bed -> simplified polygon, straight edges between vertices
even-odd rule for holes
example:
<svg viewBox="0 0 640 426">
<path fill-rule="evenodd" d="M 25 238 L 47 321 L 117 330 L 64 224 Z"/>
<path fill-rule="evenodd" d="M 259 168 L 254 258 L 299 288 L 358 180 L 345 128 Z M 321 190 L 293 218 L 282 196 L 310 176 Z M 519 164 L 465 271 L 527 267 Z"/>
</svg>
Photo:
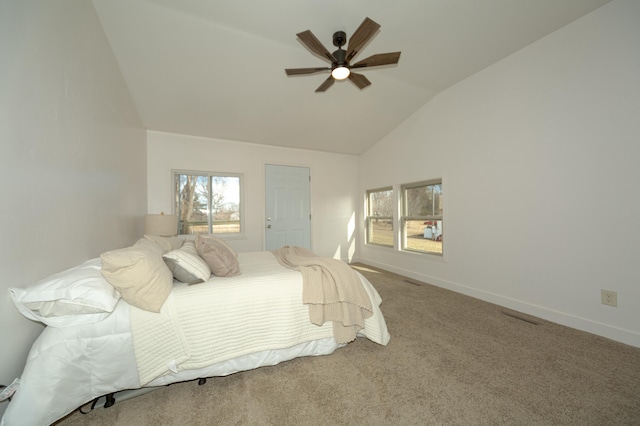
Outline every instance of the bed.
<svg viewBox="0 0 640 426">
<path fill-rule="evenodd" d="M 52 306 L 51 302 L 36 301 L 28 289 L 10 289 L 15 304 L 24 315 L 47 324 L 30 351 L 20 384 L 0 422 L 1 426 L 50 424 L 97 397 L 124 390 L 161 386 L 177 382 L 225 375 L 278 363 L 298 357 L 330 354 L 347 343 L 344 338 L 336 338 L 335 321 L 326 321 L 321 325 L 310 322 L 310 306 L 303 303 L 304 273 L 282 263 L 273 252 L 234 253 L 238 270 L 225 276 L 211 275 L 191 283 L 179 281 L 172 270 L 170 291 L 156 312 L 132 305 L 131 289 L 115 286 L 106 280 L 104 255 L 43 281 L 53 288 L 32 293 L 48 294 L 49 299 L 82 301 L 83 306 Z M 358 271 L 353 271 L 370 304 L 370 310 L 355 334 L 385 346 L 390 338 L 380 307 L 381 299 L 374 287 Z M 161 249 L 164 260 L 179 247 L 168 246 Z M 53 290 L 66 292 L 63 296 Z"/>
</svg>

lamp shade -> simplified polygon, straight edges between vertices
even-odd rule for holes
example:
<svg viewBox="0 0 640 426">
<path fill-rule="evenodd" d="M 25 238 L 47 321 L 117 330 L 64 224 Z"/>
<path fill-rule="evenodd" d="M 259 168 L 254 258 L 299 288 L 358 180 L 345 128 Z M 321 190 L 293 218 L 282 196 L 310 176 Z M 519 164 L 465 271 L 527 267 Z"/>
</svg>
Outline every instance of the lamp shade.
<svg viewBox="0 0 640 426">
<path fill-rule="evenodd" d="M 145 222 L 144 233 L 149 235 L 166 236 L 173 236 L 177 235 L 178 229 L 178 215 L 167 215 L 163 213 L 161 214 L 149 214 L 145 215 Z"/>
</svg>

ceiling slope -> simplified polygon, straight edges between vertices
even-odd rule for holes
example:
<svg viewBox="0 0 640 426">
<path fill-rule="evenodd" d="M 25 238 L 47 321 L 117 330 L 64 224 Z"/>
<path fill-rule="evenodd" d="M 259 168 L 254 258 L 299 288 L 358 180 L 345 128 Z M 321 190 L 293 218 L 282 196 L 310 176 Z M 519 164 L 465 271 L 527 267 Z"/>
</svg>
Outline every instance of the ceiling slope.
<svg viewBox="0 0 640 426">
<path fill-rule="evenodd" d="M 93 0 L 94 7 L 115 55 L 144 125 L 152 130 L 230 140 L 349 154 L 362 154 L 439 92 L 605 4 L 610 0 L 404 0 L 394 2 L 375 0 L 338 1 L 296 0 Z M 354 60 L 363 59 L 375 53 L 402 51 L 399 64 L 359 70 L 373 83 L 361 91 L 349 81 L 336 82 L 326 93 L 313 92 L 329 75 L 324 73 L 302 76 L 286 76 L 284 68 L 323 67 L 328 64 L 313 54 L 296 38 L 296 34 L 309 29 L 332 52 L 332 33 L 344 30 L 349 37 L 366 16 L 382 25 L 379 31 Z"/>
</svg>

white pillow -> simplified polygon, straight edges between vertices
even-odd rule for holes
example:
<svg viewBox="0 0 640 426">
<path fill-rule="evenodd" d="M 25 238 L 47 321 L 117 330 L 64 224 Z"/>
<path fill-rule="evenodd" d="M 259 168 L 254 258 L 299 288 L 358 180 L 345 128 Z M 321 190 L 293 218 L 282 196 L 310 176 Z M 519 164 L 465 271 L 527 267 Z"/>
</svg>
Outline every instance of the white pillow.
<svg viewBox="0 0 640 426">
<path fill-rule="evenodd" d="M 40 281 L 34 285 L 26 288 L 8 288 L 13 302 L 19 311 L 26 317 L 53 327 L 61 327 L 93 323 L 106 319 L 115 308 L 120 296 L 113 286 L 108 283 L 101 273 L 101 260 L 97 257 L 77 266 L 53 275 Z"/>
<path fill-rule="evenodd" d="M 201 259 L 197 252 L 193 241 L 186 241 L 181 248 L 171 251 L 163 256 L 165 262 L 172 272 L 175 279 L 181 282 L 192 284 L 208 281 L 211 276 L 211 270 L 205 261 Z"/>
</svg>

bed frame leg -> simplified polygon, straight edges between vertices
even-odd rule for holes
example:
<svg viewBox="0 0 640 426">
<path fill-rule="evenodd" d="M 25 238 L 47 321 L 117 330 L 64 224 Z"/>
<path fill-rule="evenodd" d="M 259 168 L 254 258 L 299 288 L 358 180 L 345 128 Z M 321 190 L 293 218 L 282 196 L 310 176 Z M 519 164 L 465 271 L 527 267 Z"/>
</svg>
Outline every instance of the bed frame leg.
<svg viewBox="0 0 640 426">
<path fill-rule="evenodd" d="M 104 408 L 108 408 L 114 405 L 116 401 L 115 396 L 114 398 L 114 393 L 110 393 L 105 396 L 106 401 L 105 402 Z"/>
<path fill-rule="evenodd" d="M 198 385 L 203 385 L 205 384 L 207 379 L 205 378 L 200 378 L 198 381 Z"/>
</svg>

